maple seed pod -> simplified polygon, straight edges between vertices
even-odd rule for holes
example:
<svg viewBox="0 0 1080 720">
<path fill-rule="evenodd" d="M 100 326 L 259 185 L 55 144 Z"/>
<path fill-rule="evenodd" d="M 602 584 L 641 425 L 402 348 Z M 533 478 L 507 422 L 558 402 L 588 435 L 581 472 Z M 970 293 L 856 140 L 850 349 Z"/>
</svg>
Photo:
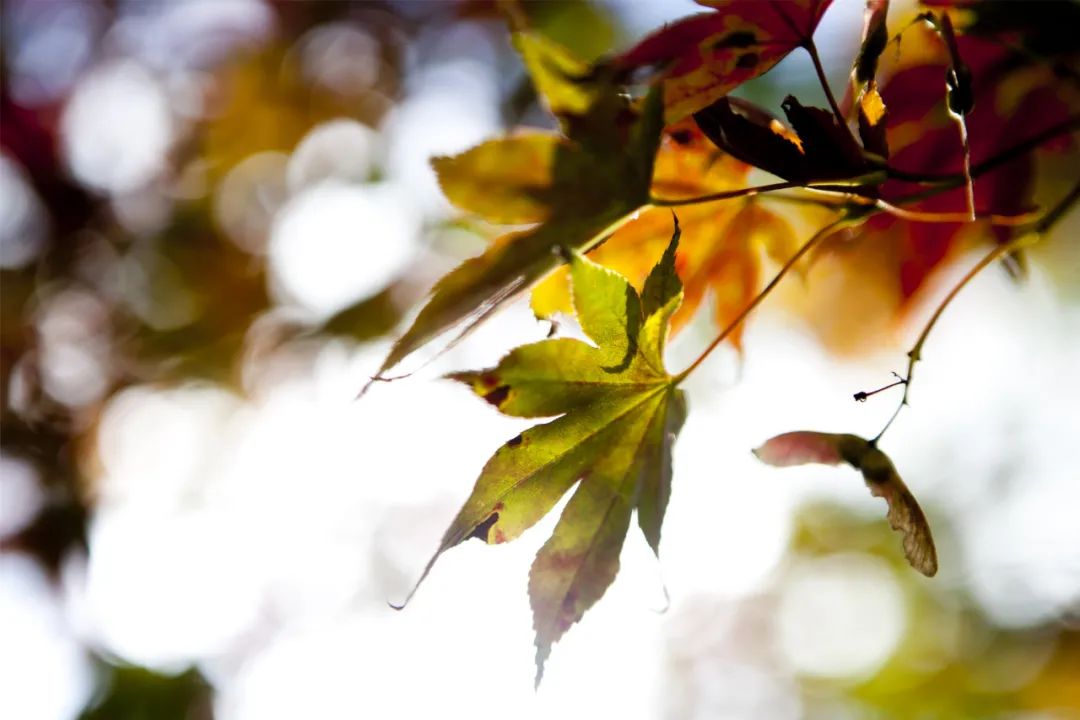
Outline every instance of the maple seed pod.
<svg viewBox="0 0 1080 720">
<path fill-rule="evenodd" d="M 938 567 L 936 552 L 928 522 L 920 506 L 897 472 L 890 458 L 872 442 L 852 434 L 839 434 L 808 431 L 799 431 L 782 434 L 772 438 L 752 452 L 758 459 L 767 464 L 780 467 L 814 463 L 837 465 L 845 462 L 860 471 L 872 495 L 884 498 L 888 506 L 887 519 L 891 528 L 900 532 L 905 556 L 912 567 L 928 577 L 935 575 Z"/>
</svg>

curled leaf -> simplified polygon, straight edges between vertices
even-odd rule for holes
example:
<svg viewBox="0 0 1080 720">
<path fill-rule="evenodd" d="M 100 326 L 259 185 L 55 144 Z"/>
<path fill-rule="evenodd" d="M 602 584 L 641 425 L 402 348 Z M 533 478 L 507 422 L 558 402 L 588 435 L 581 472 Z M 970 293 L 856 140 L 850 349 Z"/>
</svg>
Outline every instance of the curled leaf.
<svg viewBox="0 0 1080 720">
<path fill-rule="evenodd" d="M 954 29 L 949 14 L 943 12 L 938 26 L 947 48 L 950 60 L 949 68 L 946 74 L 946 79 L 948 94 L 948 106 L 951 113 L 960 116 L 966 116 L 974 107 L 975 101 L 971 70 L 962 58 Z"/>
<path fill-rule="evenodd" d="M 888 32 L 886 26 L 886 18 L 888 11 L 888 0 L 867 0 L 864 18 L 864 26 L 862 40 L 852 71 L 852 75 L 857 85 L 864 86 L 875 78 L 879 58 L 888 43 Z"/>
<path fill-rule="evenodd" d="M 871 442 L 852 434 L 839 434 L 808 431 L 796 431 L 774 437 L 752 452 L 767 465 L 788 466 L 815 463 L 836 465 L 845 462 L 860 471 L 872 494 L 885 499 L 888 505 L 887 518 L 891 528 L 902 534 L 905 556 L 912 567 L 928 577 L 935 575 L 938 567 L 936 552 L 929 525 L 920 506 L 897 472 L 890 458 Z"/>
<path fill-rule="evenodd" d="M 860 179 L 873 169 L 846 128 L 842 127 L 831 112 L 818 108 L 803 106 L 794 96 L 787 96 L 781 105 L 793 129 L 788 130 L 767 112 L 746 102 L 722 98 L 693 116 L 703 133 L 721 149 L 742 161 L 799 184 L 815 181 L 848 181 Z"/>
</svg>

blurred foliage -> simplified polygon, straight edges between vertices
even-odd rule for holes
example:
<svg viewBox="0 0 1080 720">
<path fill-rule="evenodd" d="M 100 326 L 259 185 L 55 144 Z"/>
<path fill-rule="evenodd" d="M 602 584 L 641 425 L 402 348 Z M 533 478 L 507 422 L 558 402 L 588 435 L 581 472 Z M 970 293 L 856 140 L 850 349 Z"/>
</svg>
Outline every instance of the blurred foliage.
<svg viewBox="0 0 1080 720">
<path fill-rule="evenodd" d="M 80 716 L 80 720 L 213 720 L 211 687 L 196 670 L 190 669 L 178 675 L 166 675 L 131 666 L 102 666 L 100 684 L 101 696 L 92 699 L 87 708 Z"/>
<path fill-rule="evenodd" d="M 839 703 L 854 710 L 857 717 L 908 718 L 1008 718 L 1027 713 L 1047 713 L 1047 717 L 1073 718 L 1080 710 L 1075 677 L 1080 649 L 1080 630 L 1057 623 L 1028 628 L 1012 629 L 998 627 L 983 614 L 969 595 L 929 583 L 905 571 L 905 562 L 886 526 L 829 503 L 811 503 L 800 509 L 792 542 L 793 557 L 824 557 L 853 551 L 887 559 L 901 584 L 908 617 L 906 634 L 886 663 L 869 678 L 844 682 L 809 678 L 804 681 L 803 696 L 808 718 L 829 717 Z"/>
</svg>

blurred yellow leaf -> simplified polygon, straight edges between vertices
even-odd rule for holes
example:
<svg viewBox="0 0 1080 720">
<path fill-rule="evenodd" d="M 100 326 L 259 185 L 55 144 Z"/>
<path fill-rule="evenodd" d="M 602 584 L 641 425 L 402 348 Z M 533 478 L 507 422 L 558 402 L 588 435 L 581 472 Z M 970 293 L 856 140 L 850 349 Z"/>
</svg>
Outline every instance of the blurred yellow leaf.
<svg viewBox="0 0 1080 720">
<path fill-rule="evenodd" d="M 591 69 L 589 65 L 575 56 L 560 45 L 537 33 L 531 32 L 518 32 L 513 35 L 513 42 L 520 54 L 537 92 L 548 109 L 556 116 L 585 114 L 597 99 L 596 88 L 579 81 L 587 76 Z"/>
<path fill-rule="evenodd" d="M 794 232 L 789 223 L 750 197 L 725 202 L 683 206 L 677 210 L 683 234 L 675 264 L 685 289 L 684 303 L 672 320 L 672 332 L 677 332 L 691 319 L 709 290 L 713 293 L 715 319 L 718 326 L 726 327 L 758 291 L 760 283 L 762 249 L 777 262 L 783 263 L 798 249 Z M 653 179 L 653 194 L 665 198 L 685 198 L 745 187 L 748 167 L 728 156 L 717 156 L 693 126 L 681 125 L 668 128 L 657 157 Z M 638 217 L 617 230 L 606 242 L 589 254 L 591 259 L 627 277 L 639 289 L 651 267 L 649 259 L 663 252 L 670 235 L 671 209 L 652 207 L 642 210 Z M 535 287 L 530 304 L 536 316 L 547 318 L 557 313 L 572 314 L 566 269 L 558 269 Z M 740 347 L 741 330 L 731 334 L 733 345 Z"/>
<path fill-rule="evenodd" d="M 530 132 L 514 136 L 488 141 L 456 156 L 432 158 L 432 164 L 444 193 L 451 202 L 462 210 L 478 214 L 493 222 L 510 224 L 540 222 L 550 217 L 554 167 L 558 150 L 562 147 L 567 157 L 568 140 L 554 133 Z"/>
</svg>

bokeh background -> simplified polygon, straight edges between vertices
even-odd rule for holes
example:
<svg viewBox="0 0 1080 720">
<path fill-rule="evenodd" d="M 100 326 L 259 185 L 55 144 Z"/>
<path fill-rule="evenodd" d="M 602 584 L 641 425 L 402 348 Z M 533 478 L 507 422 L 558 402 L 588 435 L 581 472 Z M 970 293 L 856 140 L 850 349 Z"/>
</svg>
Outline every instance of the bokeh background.
<svg viewBox="0 0 1080 720">
<path fill-rule="evenodd" d="M 405 596 L 490 452 L 524 427 L 437 376 L 446 370 L 492 364 L 509 348 L 547 333 L 520 302 L 414 376 L 354 398 L 434 279 L 492 238 L 496 230 L 457 215 L 441 196 L 427 161 L 520 125 L 553 126 L 539 107 L 493 2 L 290 2 L 266 0 L 5 0 L 3 10 L 0 241 L 2 400 L 0 489 L 0 717 L 23 720 L 163 718 L 241 720 L 384 717 L 861 718 L 1080 718 L 1080 477 L 1075 454 L 1080 431 L 1080 323 L 1076 212 L 1034 251 L 1022 283 L 992 269 L 956 301 L 927 345 L 912 399 L 885 444 L 929 514 L 939 546 L 942 572 L 930 581 L 907 568 L 882 510 L 852 471 L 813 467 L 784 471 L 759 467 L 747 451 L 772 434 L 803 427 L 874 434 L 893 409 L 892 398 L 853 403 L 851 393 L 887 383 L 930 308 L 973 259 L 961 255 L 932 280 L 921 305 L 862 334 L 868 311 L 823 279 L 811 304 L 797 285 L 765 305 L 746 330 L 744 356 L 721 352 L 688 383 L 692 413 L 677 446 L 675 482 L 659 564 L 632 531 L 615 586 L 554 650 L 543 686 L 534 693 L 531 621 L 525 589 L 529 563 L 558 514 L 509 546 L 468 543 L 445 556 L 405 612 L 387 606 Z M 532 24 L 587 58 L 604 54 L 695 8 L 694 4 L 642 2 L 526 4 Z M 862 1 L 836 0 L 818 34 L 829 75 L 842 87 L 861 33 Z M 742 92 L 773 106 L 787 91 L 821 104 L 807 56 L 798 52 Z M 671 351 L 673 368 L 691 360 L 712 332 L 706 319 L 681 334 Z"/>
</svg>

